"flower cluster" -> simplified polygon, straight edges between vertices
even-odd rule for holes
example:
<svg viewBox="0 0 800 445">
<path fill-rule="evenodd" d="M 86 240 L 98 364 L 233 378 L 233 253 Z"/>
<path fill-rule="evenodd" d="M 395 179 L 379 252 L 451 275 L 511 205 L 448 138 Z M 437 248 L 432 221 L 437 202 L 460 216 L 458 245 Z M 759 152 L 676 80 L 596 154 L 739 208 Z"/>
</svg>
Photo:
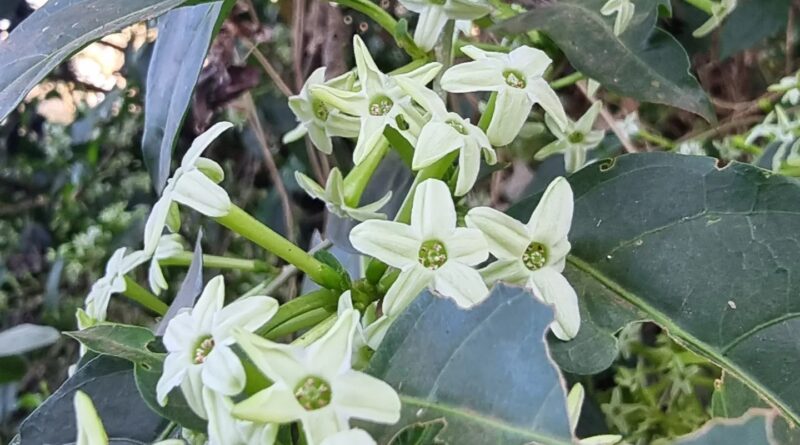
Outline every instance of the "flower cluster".
<svg viewBox="0 0 800 445">
<path fill-rule="evenodd" d="M 360 287 L 338 278 L 338 272 L 297 248 L 234 205 L 220 183 L 224 176 L 222 167 L 201 154 L 232 123 L 218 123 L 194 141 L 155 204 L 144 229 L 144 249 L 127 255 L 122 248 L 111 257 L 105 277 L 95 284 L 79 317 L 83 329 L 103 321 L 111 293 L 147 295 L 125 275 L 149 259 L 150 309 L 159 305 L 158 295 L 169 289 L 161 265 L 186 253 L 179 231 L 181 205 L 212 218 L 293 264 L 338 299 L 338 311 L 291 344 L 277 343 L 266 328 L 287 307 L 267 295 L 246 295 L 227 303 L 223 276 L 211 278 L 194 305 L 169 314 L 162 340 L 166 353 L 156 389 L 157 402 L 166 407 L 179 395 L 199 418 L 206 420 L 208 444 L 274 444 L 282 425 L 298 422 L 307 445 L 375 444 L 367 432 L 351 428 L 351 418 L 389 425 L 400 420 L 401 399 L 390 385 L 362 372 L 370 349 L 377 349 L 390 326 L 424 289 L 453 302 L 465 311 L 488 299 L 492 285 L 503 282 L 528 288 L 533 296 L 554 308 L 553 335 L 566 342 L 579 333 L 581 321 L 577 294 L 563 274 L 571 246 L 568 239 L 573 213 L 573 191 L 565 178 L 559 176 L 547 188 L 526 223 L 486 206 L 459 212 L 456 200 L 471 192 L 478 180 L 482 164 L 497 164 L 498 149 L 514 141 L 537 104 L 544 112 L 545 124 L 556 139 L 535 154 L 537 159 L 563 153 L 567 172 L 574 172 L 585 165 L 588 151 L 600 144 L 605 132 L 593 128 L 602 106 L 598 101 L 575 122 L 566 115 L 558 96 L 545 78 L 552 60 L 540 49 L 521 45 L 507 53 L 485 51 L 469 44 L 460 49 L 471 60 L 445 69 L 436 62 L 388 73 L 381 72 L 360 37 L 353 37 L 356 70 L 326 81 L 324 67 L 316 70 L 289 104 L 300 124 L 283 138 L 287 142 L 306 136 L 323 154 L 332 152 L 332 137 L 356 138 L 353 159 L 355 166 L 347 176 L 334 167 L 324 187 L 298 171 L 295 180 L 311 197 L 324 201 L 332 214 L 359 221 L 348 236 L 353 247 L 364 255 L 379 279 Z M 359 201 L 367 180 L 390 146 L 396 146 L 399 137 L 412 151 L 406 161 L 419 176 L 397 216 L 381 213 L 391 195 L 361 206 Z M 486 4 L 477 0 L 401 1 L 409 9 L 421 15 L 415 38 L 421 49 L 433 46 L 447 20 L 473 19 L 490 12 Z M 489 92 L 485 113 L 477 123 L 448 110 L 445 93 Z M 616 12 L 619 34 L 631 19 L 633 8 L 629 2 L 609 2 L 603 13 Z M 428 87 L 438 75 L 442 93 Z M 98 423 L 86 424 L 96 433 Z M 89 412 L 81 396 L 82 411 Z"/>
</svg>

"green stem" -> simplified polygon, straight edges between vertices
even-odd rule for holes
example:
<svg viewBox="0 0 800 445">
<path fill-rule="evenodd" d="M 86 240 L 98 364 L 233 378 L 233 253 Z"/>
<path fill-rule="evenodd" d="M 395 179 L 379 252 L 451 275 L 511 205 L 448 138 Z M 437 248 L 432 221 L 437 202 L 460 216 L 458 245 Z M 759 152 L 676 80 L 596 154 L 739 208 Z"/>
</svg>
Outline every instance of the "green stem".
<svg viewBox="0 0 800 445">
<path fill-rule="evenodd" d="M 413 58 L 417 58 L 424 57 L 426 53 L 417 46 L 407 32 L 401 33 L 398 32 L 398 22 L 384 9 L 368 0 L 329 0 L 342 6 L 357 10 L 367 16 L 393 36 L 398 45 L 402 48 Z"/>
<path fill-rule="evenodd" d="M 124 276 L 126 288 L 123 292 L 123 295 L 161 316 L 165 315 L 168 309 L 168 305 L 162 301 L 156 296 L 135 282 L 131 277 Z"/>
<path fill-rule="evenodd" d="M 361 163 L 355 166 L 344 179 L 344 187 L 345 203 L 349 206 L 354 207 L 358 206 L 362 195 L 366 187 L 378 166 L 388 151 L 389 143 L 386 138 L 382 138 L 377 145 Z"/>
<path fill-rule="evenodd" d="M 644 140 L 655 144 L 662 147 L 666 148 L 670 150 L 676 148 L 676 144 L 672 141 L 662 136 L 648 131 L 643 128 L 638 128 L 637 136 Z"/>
<path fill-rule="evenodd" d="M 303 335 L 292 342 L 292 345 L 303 346 L 307 346 L 325 335 L 336 322 L 337 320 L 337 314 L 330 314 L 323 320 Z"/>
<path fill-rule="evenodd" d="M 713 15 L 713 8 L 714 2 L 710 0 L 684 0 L 689 4 L 709 14 L 709 15 Z"/>
<path fill-rule="evenodd" d="M 223 269 L 229 269 L 262 272 L 275 272 L 275 268 L 264 261 L 243 259 L 212 255 L 203 255 L 203 263 L 204 267 Z M 193 252 L 181 252 L 171 257 L 159 260 L 159 264 L 163 266 L 190 266 L 193 258 Z"/>
<path fill-rule="evenodd" d="M 217 222 L 255 243 L 295 266 L 315 282 L 326 288 L 337 289 L 341 287 L 342 280 L 338 273 L 331 267 L 319 261 L 308 253 L 259 221 L 237 206 L 232 205 L 228 214 L 215 218 Z"/>
<path fill-rule="evenodd" d="M 257 334 L 268 338 L 276 338 L 274 332 L 280 328 L 280 332 L 287 330 L 285 325 L 290 325 L 294 319 L 300 317 L 304 314 L 320 309 L 335 310 L 338 302 L 339 293 L 326 289 L 320 289 L 294 299 L 282 305 L 274 316 L 263 326 L 256 331 Z"/>
<path fill-rule="evenodd" d="M 551 87 L 555 90 L 567 87 L 573 85 L 581 80 L 586 79 L 586 76 L 582 73 L 576 72 L 561 78 L 555 80 L 549 83 Z"/>
<path fill-rule="evenodd" d="M 452 165 L 459 153 L 456 151 L 445 156 L 429 166 L 422 169 L 418 172 L 412 185 L 402 205 L 400 210 L 395 218 L 395 221 L 408 224 L 411 219 L 411 211 L 413 204 L 413 198 L 417 186 L 426 180 L 433 178 L 438 179 L 442 178 Z"/>
<path fill-rule="evenodd" d="M 398 154 L 406 165 L 410 168 L 412 168 L 414 148 L 402 134 L 394 128 L 387 126 L 384 132 L 384 137 L 388 140 L 390 145 Z"/>
<path fill-rule="evenodd" d="M 497 92 L 492 92 L 491 94 L 485 110 L 480 119 L 478 123 L 478 127 L 485 131 L 487 130 L 493 116 L 497 98 Z"/>
<path fill-rule="evenodd" d="M 267 336 L 266 338 L 274 340 L 302 330 L 315 327 L 329 317 L 336 314 L 336 307 L 332 308 L 317 308 L 299 315 L 286 323 L 275 328 Z"/>
</svg>

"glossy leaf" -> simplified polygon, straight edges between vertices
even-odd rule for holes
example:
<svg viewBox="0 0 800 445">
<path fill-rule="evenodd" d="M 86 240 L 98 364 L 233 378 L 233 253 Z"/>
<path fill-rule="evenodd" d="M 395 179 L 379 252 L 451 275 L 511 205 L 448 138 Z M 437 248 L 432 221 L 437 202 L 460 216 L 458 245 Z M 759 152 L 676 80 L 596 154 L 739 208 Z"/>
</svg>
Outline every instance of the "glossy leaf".
<svg viewBox="0 0 800 445">
<path fill-rule="evenodd" d="M 800 389 L 794 384 L 800 368 L 800 347 L 794 334 L 800 327 L 800 269 L 800 253 L 795 236 L 800 228 L 800 186 L 797 181 L 748 165 L 733 163 L 720 170 L 711 158 L 655 153 L 624 156 L 588 166 L 569 179 L 575 193 L 575 215 L 569 237 L 573 247 L 568 260 L 567 275 L 579 293 L 585 318 L 609 336 L 632 319 L 646 317 L 663 326 L 673 338 L 736 376 L 795 421 L 800 417 Z M 599 335 L 579 338 L 561 347 L 589 351 L 596 337 L 602 340 L 592 359 L 599 368 L 613 360 L 607 337 Z M 538 196 L 511 209 L 510 214 L 525 220 L 536 205 Z M 567 369 L 582 366 L 576 356 L 554 354 L 556 359 Z M 636 308 L 623 314 L 620 308 Z"/>
<path fill-rule="evenodd" d="M 754 411 L 739 419 L 715 419 L 709 422 L 700 430 L 675 442 L 675 445 L 725 445 L 736 444 L 759 445 L 776 445 L 770 438 L 769 425 L 774 414 L 764 411 Z"/>
<path fill-rule="evenodd" d="M 721 28 L 720 41 L 720 58 L 724 59 L 752 47 L 766 39 L 786 30 L 788 19 L 788 13 L 792 0 L 738 0 L 736 9 L 725 19 Z"/>
<path fill-rule="evenodd" d="M 392 385 L 399 393 L 402 401 L 402 418 L 396 425 L 371 428 L 378 443 L 387 443 L 407 426 L 428 422 L 445 422 L 447 426 L 435 437 L 445 443 L 464 445 L 504 444 L 517 445 L 532 443 L 551 445 L 567 445 L 573 443 L 566 407 L 565 391 L 559 373 L 548 358 L 543 336 L 553 317 L 552 310 L 522 289 L 497 285 L 488 300 L 471 310 L 461 310 L 449 300 L 434 297 L 427 293 L 420 296 L 393 325 L 373 358 L 368 371 Z"/>
<path fill-rule="evenodd" d="M 613 32 L 613 18 L 601 15 L 600 10 L 607 0 L 563 0 L 556 2 L 547 2 L 539 4 L 528 12 L 497 25 L 498 30 L 514 33 L 520 33 L 536 29 L 544 32 L 553 39 L 575 68 L 614 92 L 643 101 L 669 105 L 696 113 L 709 121 L 715 121 L 715 114 L 708 98 L 697 81 L 689 72 L 690 64 L 685 51 L 673 36 L 655 26 L 660 9 L 669 7 L 668 0 L 637 0 L 635 14 L 627 30 L 618 37 Z"/>
<path fill-rule="evenodd" d="M 163 189 L 170 174 L 172 152 L 181 128 L 216 25 L 223 5 L 222 1 L 208 3 L 178 8 L 161 17 L 158 22 L 158 36 L 149 65 L 144 109 L 145 113 L 144 132 L 142 144 L 143 156 L 155 189 L 159 192 Z"/>
<path fill-rule="evenodd" d="M 151 366 L 159 360 L 158 355 L 148 349 L 148 345 L 156 339 L 151 330 L 142 327 L 110 323 L 103 323 L 81 331 L 70 332 L 66 334 L 76 339 L 89 349 L 97 353 L 125 359 L 137 364 L 144 363 Z"/>
<path fill-rule="evenodd" d="M 89 43 L 132 24 L 155 17 L 181 4 L 186 0 L 60 0 L 47 2 L 13 30 L 5 41 L 0 44 L 0 122 L 8 115 L 35 85 L 63 61 Z"/>
<path fill-rule="evenodd" d="M 76 435 L 75 418 L 73 400 L 75 391 L 80 390 L 86 392 L 91 398 L 102 420 L 110 438 L 122 438 L 141 442 L 150 443 L 158 436 L 164 426 L 163 419 L 151 412 L 140 396 L 134 382 L 132 365 L 127 361 L 107 356 L 100 356 L 93 359 L 83 366 L 25 420 L 20 427 L 20 445 L 62 444 L 74 442 Z"/>
<path fill-rule="evenodd" d="M 0 357 L 12 356 L 21 354 L 53 344 L 60 338 L 60 333 L 55 329 L 51 327 L 31 324 L 21 324 L 0 332 Z"/>
</svg>

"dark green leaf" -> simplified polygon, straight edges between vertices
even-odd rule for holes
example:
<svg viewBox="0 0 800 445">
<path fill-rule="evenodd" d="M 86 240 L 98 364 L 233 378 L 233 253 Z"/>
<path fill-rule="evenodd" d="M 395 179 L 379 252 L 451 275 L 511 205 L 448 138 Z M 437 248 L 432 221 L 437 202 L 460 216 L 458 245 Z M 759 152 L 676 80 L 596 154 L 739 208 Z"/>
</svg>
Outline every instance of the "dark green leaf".
<svg viewBox="0 0 800 445">
<path fill-rule="evenodd" d="M 60 337 L 59 331 L 51 327 L 31 324 L 21 324 L 0 332 L 0 357 L 7 357 L 21 354 L 50 345 L 56 342 Z"/>
<path fill-rule="evenodd" d="M 136 364 L 142 363 L 152 366 L 159 361 L 158 355 L 148 349 L 148 345 L 156 338 L 150 329 L 142 327 L 110 323 L 103 323 L 81 331 L 68 332 L 67 334 L 79 341 L 89 349 L 100 354 L 104 354 L 128 360 Z"/>
<path fill-rule="evenodd" d="M 785 30 L 788 19 L 788 12 L 792 0 L 739 0 L 736 8 L 725 20 L 721 28 L 720 43 L 720 58 L 724 59 L 754 46 L 768 37 L 773 36 Z"/>
<path fill-rule="evenodd" d="M 445 419 L 438 419 L 427 422 L 422 422 L 410 425 L 401 430 L 389 443 L 389 445 L 445 445 L 445 442 L 441 441 L 437 437 L 446 426 Z"/>
<path fill-rule="evenodd" d="M 155 189 L 160 192 L 163 188 L 170 174 L 170 167 L 173 148 L 176 142 L 213 34 L 222 9 L 223 1 L 178 8 L 161 17 L 158 22 L 159 31 L 148 71 L 147 85 L 145 101 L 145 120 L 142 147 L 144 159 Z"/>
<path fill-rule="evenodd" d="M 543 31 L 555 41 L 576 69 L 613 91 L 643 101 L 669 105 L 696 113 L 709 121 L 715 121 L 714 111 L 708 98 L 689 71 L 690 66 L 687 54 L 675 38 L 668 33 L 655 27 L 660 8 L 670 6 L 667 0 L 636 0 L 636 12 L 628 29 L 620 36 L 615 36 L 612 27 L 614 18 L 602 16 L 599 11 L 607 0 L 562 0 L 539 4 L 528 12 L 497 25 L 497 29 L 508 32 L 520 33 L 535 29 Z"/>
<path fill-rule="evenodd" d="M 573 248 L 568 260 L 567 275 L 578 291 L 586 317 L 610 335 L 632 319 L 644 315 L 664 327 L 673 338 L 738 378 L 796 422 L 800 415 L 800 387 L 794 384 L 800 368 L 800 346 L 794 333 L 800 330 L 800 251 L 796 234 L 800 231 L 800 187 L 797 181 L 749 165 L 733 163 L 720 170 L 711 158 L 655 153 L 624 156 L 588 166 L 570 178 L 575 194 L 575 213 L 570 238 Z M 539 197 L 517 205 L 510 213 L 518 218 L 527 220 Z M 607 316 L 632 305 L 637 310 L 617 318 L 614 323 Z M 573 357 L 555 354 L 568 368 L 581 365 L 568 361 Z M 598 351 L 612 351 L 604 339 Z M 575 345 L 588 350 L 589 345 Z"/>
<path fill-rule="evenodd" d="M 101 356 L 92 360 L 82 367 L 71 377 L 20 425 L 20 445 L 62 444 L 74 442 L 76 437 L 75 417 L 73 402 L 75 391 L 80 390 L 86 392 L 92 400 L 102 420 L 109 437 L 116 438 L 125 438 L 146 443 L 150 443 L 157 437 L 164 425 L 163 420 L 151 412 L 140 396 L 134 382 L 132 365 L 128 361 L 108 356 Z"/>
<path fill-rule="evenodd" d="M 156 389 L 157 383 L 163 371 L 163 360 L 159 360 L 154 366 L 149 366 L 135 365 L 135 381 L 141 395 L 147 405 L 151 409 L 165 418 L 175 422 L 183 427 L 198 431 L 205 431 L 206 427 L 206 422 L 195 414 L 186 401 L 182 393 L 179 389 L 173 390 L 170 394 L 166 406 L 162 406 L 158 403 L 156 395 Z"/>
<path fill-rule="evenodd" d="M 8 38 L 0 47 L 0 113 L 0 120 L 4 119 L 36 84 L 59 64 L 89 43 L 132 24 L 155 17 L 181 4 L 184 0 L 61 0 L 47 2 L 12 31 Z"/>
<path fill-rule="evenodd" d="M 559 374 L 548 358 L 543 336 L 553 317 L 551 310 L 522 289 L 497 285 L 487 301 L 469 311 L 458 309 L 451 301 L 433 297 L 427 293 L 420 296 L 393 325 L 371 362 L 369 372 L 387 382 L 399 391 L 403 406 L 401 420 L 396 425 L 371 428 L 379 443 L 387 443 L 404 427 L 422 422 L 445 421 L 447 426 L 437 437 L 446 443 L 464 445 L 502 444 L 519 445 L 532 443 L 568 445 L 573 443 L 565 402 L 565 390 Z"/>
</svg>

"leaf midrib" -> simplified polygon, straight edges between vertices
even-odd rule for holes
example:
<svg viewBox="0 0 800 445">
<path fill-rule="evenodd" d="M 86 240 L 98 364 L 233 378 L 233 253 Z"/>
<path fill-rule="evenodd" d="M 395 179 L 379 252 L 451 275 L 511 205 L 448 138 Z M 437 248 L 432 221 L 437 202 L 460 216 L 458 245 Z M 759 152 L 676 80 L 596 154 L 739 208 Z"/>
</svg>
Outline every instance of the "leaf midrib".
<svg viewBox="0 0 800 445">
<path fill-rule="evenodd" d="M 633 293 L 627 290 L 621 285 L 595 268 L 589 263 L 573 255 L 569 255 L 566 261 L 577 269 L 593 278 L 620 298 L 635 306 L 650 316 L 652 320 L 666 330 L 669 336 L 698 352 L 745 383 L 754 390 L 765 397 L 772 405 L 778 407 L 784 415 L 797 424 L 800 423 L 800 417 L 781 401 L 776 394 L 753 379 L 736 364 L 732 362 L 720 352 L 711 347 L 675 323 L 667 316 Z"/>
</svg>

